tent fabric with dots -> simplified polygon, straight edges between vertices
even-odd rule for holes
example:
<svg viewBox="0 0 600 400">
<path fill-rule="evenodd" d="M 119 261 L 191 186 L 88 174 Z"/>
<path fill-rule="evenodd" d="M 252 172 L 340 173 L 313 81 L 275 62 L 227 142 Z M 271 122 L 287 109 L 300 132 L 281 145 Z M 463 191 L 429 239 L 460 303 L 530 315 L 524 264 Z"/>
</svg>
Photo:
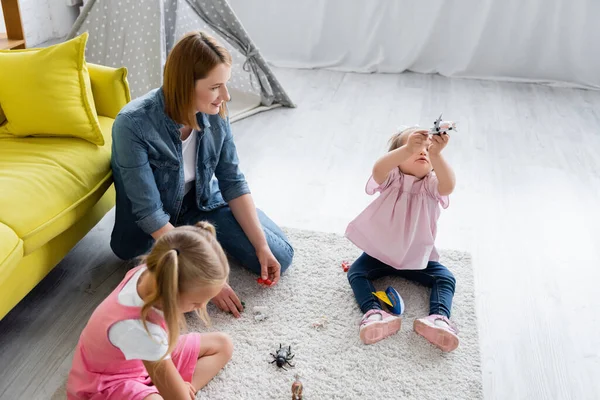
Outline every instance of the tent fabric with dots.
<svg viewBox="0 0 600 400">
<path fill-rule="evenodd" d="M 168 52 L 185 33 L 195 30 L 201 30 L 214 37 L 231 52 L 233 60 L 232 73 L 229 85 L 231 100 L 228 104 L 229 115 L 232 122 L 259 112 L 282 106 L 291 107 L 295 106 L 284 90 L 236 16 L 226 0 L 125 0 L 87 0 L 67 39 L 87 31 L 89 35 L 86 51 L 86 61 L 114 67 L 127 67 L 132 99 L 162 85 L 162 71 Z"/>
</svg>

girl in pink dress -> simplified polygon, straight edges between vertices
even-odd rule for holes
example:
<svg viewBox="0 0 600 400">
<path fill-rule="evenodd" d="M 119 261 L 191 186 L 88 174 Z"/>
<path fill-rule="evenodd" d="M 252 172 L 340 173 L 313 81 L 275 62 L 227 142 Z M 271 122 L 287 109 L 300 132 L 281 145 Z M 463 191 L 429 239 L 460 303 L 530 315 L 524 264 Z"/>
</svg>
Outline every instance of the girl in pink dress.
<svg viewBox="0 0 600 400">
<path fill-rule="evenodd" d="M 392 136 L 389 152 L 375 163 L 372 175 L 367 184 L 366 192 L 371 195 L 380 191 L 379 196 L 354 220 L 347 227 L 346 236 L 364 252 L 352 265 L 348 272 L 348 278 L 358 303 L 364 315 L 360 324 L 360 338 L 366 344 L 372 344 L 400 331 L 401 319 L 382 310 L 379 301 L 372 293 L 376 291 L 372 281 L 381 277 L 391 275 L 403 277 L 431 287 L 430 306 L 430 315 L 416 320 L 414 324 L 415 331 L 444 351 L 453 351 L 459 344 L 456 328 L 449 321 L 456 280 L 452 273 L 439 262 L 439 255 L 434 244 L 440 207 L 447 208 L 449 203 L 448 197 L 453 191 L 455 184 L 454 173 L 440 153 L 450 140 L 447 134 L 429 135 L 428 131 L 418 128 L 409 128 Z"/>
<path fill-rule="evenodd" d="M 194 226 L 180 226 L 166 233 L 157 240 L 142 264 L 128 272 L 122 282 L 96 309 L 82 332 L 76 348 L 67 384 L 67 399 L 119 400 L 194 399 L 197 391 L 208 383 L 225 365 L 231 358 L 233 347 L 230 337 L 222 333 L 192 333 L 180 336 L 180 327 L 185 324 L 184 313 L 196 310 L 207 324 L 206 303 L 221 291 L 228 277 L 229 271 L 228 261 L 216 237 L 214 227 L 206 222 L 200 222 Z"/>
</svg>

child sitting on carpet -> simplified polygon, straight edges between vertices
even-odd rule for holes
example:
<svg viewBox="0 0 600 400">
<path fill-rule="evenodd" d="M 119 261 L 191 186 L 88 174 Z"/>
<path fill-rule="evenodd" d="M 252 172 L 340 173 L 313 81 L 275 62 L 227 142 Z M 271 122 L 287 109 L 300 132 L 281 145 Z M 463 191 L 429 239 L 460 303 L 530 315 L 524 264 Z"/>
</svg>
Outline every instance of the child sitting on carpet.
<svg viewBox="0 0 600 400">
<path fill-rule="evenodd" d="M 372 344 L 400 331 L 401 319 L 382 310 L 378 299 L 372 294 L 376 291 L 371 281 L 392 274 L 431 287 L 430 315 L 416 320 L 413 325 L 416 332 L 444 351 L 453 351 L 459 343 L 456 329 L 449 320 L 452 300 L 455 288 L 455 278 L 447 268 L 438 262 L 439 256 L 434 244 L 440 207 L 446 208 L 455 185 L 454 173 L 440 153 L 450 140 L 447 134 L 429 135 L 428 131 L 414 127 L 399 132 L 391 138 L 389 152 L 375 163 L 372 175 L 366 186 L 366 192 L 370 195 L 380 191 L 379 196 L 355 219 L 347 227 L 346 236 L 364 252 L 352 265 L 348 272 L 348 278 L 356 299 L 364 315 L 360 324 L 360 338 L 366 344 Z"/>
<path fill-rule="evenodd" d="M 207 222 L 200 222 L 193 226 L 177 227 L 159 238 L 142 264 L 128 272 L 123 280 L 111 294 L 98 306 L 81 334 L 75 353 L 67 385 L 68 399 L 123 399 L 140 400 L 183 398 L 194 399 L 196 391 L 206 385 L 230 360 L 233 350 L 231 339 L 223 333 L 192 333 L 180 336 L 180 326 L 185 324 L 184 313 L 196 310 L 204 322 L 208 323 L 206 303 L 221 291 L 228 277 L 229 269 L 227 258 L 216 238 L 215 228 Z"/>
</svg>

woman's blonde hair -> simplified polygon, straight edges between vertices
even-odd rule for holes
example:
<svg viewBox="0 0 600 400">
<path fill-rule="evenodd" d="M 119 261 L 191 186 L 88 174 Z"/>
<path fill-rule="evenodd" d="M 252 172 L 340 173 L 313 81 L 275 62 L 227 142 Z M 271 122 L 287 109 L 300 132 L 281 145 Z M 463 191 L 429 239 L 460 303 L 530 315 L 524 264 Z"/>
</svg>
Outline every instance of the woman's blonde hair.
<svg viewBox="0 0 600 400">
<path fill-rule="evenodd" d="M 193 127 L 195 129 L 200 129 L 196 119 L 195 100 L 195 81 L 205 78 L 218 64 L 232 65 L 232 57 L 228 50 L 222 46 L 212 37 L 200 31 L 195 31 L 187 34 L 177 42 L 168 55 L 164 69 L 163 89 L 165 98 L 165 112 L 173 120 L 178 123 Z M 227 114 L 227 107 L 223 101 L 219 114 L 224 119 Z"/>
<path fill-rule="evenodd" d="M 229 266 L 227 258 L 221 246 L 217 240 L 214 226 L 207 222 L 202 221 L 193 226 L 180 226 L 166 233 L 158 239 L 149 254 L 142 258 L 155 281 L 154 291 L 144 304 L 141 311 L 141 316 L 145 329 L 149 333 L 146 323 L 148 314 L 153 306 L 160 304 L 168 330 L 168 350 L 165 355 L 169 354 L 175 347 L 182 327 L 185 327 L 185 320 L 178 308 L 178 300 L 180 294 L 198 286 L 204 286 L 221 285 L 226 282 L 229 274 Z M 196 311 L 205 324 L 210 324 L 205 306 Z"/>
<path fill-rule="evenodd" d="M 416 126 L 410 126 L 412 127 L 405 128 L 397 132 L 389 139 L 388 144 L 389 142 L 389 147 L 388 151 L 392 151 L 406 144 L 409 135 L 414 132 L 423 129 L 423 128 Z"/>
</svg>

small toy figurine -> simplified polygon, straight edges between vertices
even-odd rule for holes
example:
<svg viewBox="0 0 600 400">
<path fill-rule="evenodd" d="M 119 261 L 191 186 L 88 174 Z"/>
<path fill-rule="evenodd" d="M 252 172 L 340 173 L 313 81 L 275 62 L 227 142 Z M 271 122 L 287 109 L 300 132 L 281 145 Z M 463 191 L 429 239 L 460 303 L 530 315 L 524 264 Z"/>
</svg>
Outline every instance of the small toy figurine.
<svg viewBox="0 0 600 400">
<path fill-rule="evenodd" d="M 288 346 L 288 348 L 283 347 L 280 343 L 280 347 L 277 351 L 277 354 L 269 353 L 273 356 L 274 360 L 269 363 L 276 363 L 277 366 L 287 371 L 284 366 L 286 364 L 292 367 L 295 367 L 289 361 L 293 359 L 295 355 L 291 353 L 291 346 Z"/>
<path fill-rule="evenodd" d="M 429 134 L 435 135 L 439 135 L 448 133 L 450 131 L 457 131 L 455 122 L 449 121 L 442 121 L 442 114 L 440 114 L 440 116 L 434 122 L 434 126 L 429 130 Z"/>
<path fill-rule="evenodd" d="M 256 314 L 261 313 L 266 313 L 268 309 L 266 306 L 254 306 L 253 308 L 253 312 Z"/>
<path fill-rule="evenodd" d="M 312 327 L 318 331 L 319 331 L 322 329 L 326 328 L 327 322 L 328 322 L 326 317 L 325 316 L 321 316 L 318 320 L 312 323 Z"/>
<path fill-rule="evenodd" d="M 390 306 L 392 306 L 392 304 L 387 295 L 384 291 L 378 291 L 376 292 L 372 292 L 373 296 L 374 294 L 375 296 L 386 304 Z"/>
<path fill-rule="evenodd" d="M 348 272 L 348 271 L 350 267 L 350 266 L 349 262 L 345 261 L 343 261 L 341 265 L 344 272 Z"/>
<path fill-rule="evenodd" d="M 255 321 L 260 322 L 265 320 L 269 317 L 267 313 L 267 309 L 268 310 L 266 306 L 254 306 L 253 309 L 254 317 Z"/>
<path fill-rule="evenodd" d="M 393 287 L 389 286 L 385 292 L 381 291 L 373 292 L 375 296 L 386 304 L 388 308 L 392 313 L 396 315 L 401 315 L 403 312 L 405 307 L 401 296 Z"/>
<path fill-rule="evenodd" d="M 299 380 L 299 376 L 297 373 L 295 376 L 295 380 L 292 385 L 292 400 L 302 400 L 303 385 L 301 381 Z"/>
<path fill-rule="evenodd" d="M 263 280 L 263 279 L 259 277 L 257 280 L 257 283 L 267 285 L 265 286 L 270 286 L 272 283 L 273 282 L 269 279 Z"/>
</svg>

